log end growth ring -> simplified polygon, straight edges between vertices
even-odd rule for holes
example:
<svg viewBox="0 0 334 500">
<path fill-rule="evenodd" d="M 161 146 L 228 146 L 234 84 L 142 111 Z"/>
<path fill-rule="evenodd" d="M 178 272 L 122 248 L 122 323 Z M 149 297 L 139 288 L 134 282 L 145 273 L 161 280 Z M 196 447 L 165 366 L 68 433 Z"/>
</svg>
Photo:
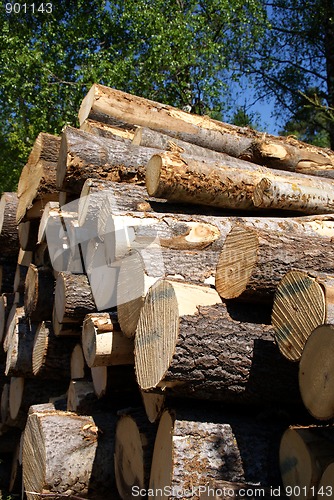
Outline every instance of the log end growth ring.
<svg viewBox="0 0 334 500">
<path fill-rule="evenodd" d="M 299 361 L 306 341 L 314 329 L 325 322 L 326 306 L 324 292 L 319 284 L 305 272 L 293 270 L 287 273 L 278 285 L 275 296 L 272 315 L 272 324 L 275 330 L 275 336 L 281 353 L 288 359 L 292 361 Z"/>
<path fill-rule="evenodd" d="M 334 396 L 333 392 L 334 380 L 334 359 L 332 354 L 334 347 L 334 325 L 321 325 L 314 330 L 305 344 L 301 358 L 299 368 L 299 385 L 303 403 L 312 416 L 320 420 L 327 420 L 334 417 Z"/>
<path fill-rule="evenodd" d="M 178 304 L 173 286 L 165 280 L 161 280 L 154 284 L 149 290 L 139 317 L 138 325 L 135 337 L 135 364 L 138 383 L 142 389 L 149 389 L 157 386 L 164 376 L 169 366 L 174 353 L 179 331 L 179 315 Z"/>
<path fill-rule="evenodd" d="M 238 297 L 246 288 L 253 271 L 257 258 L 258 242 L 258 238 L 255 232 L 249 228 L 239 226 L 235 226 L 229 233 L 226 238 L 217 265 L 215 283 L 215 287 L 221 297 L 225 299 L 230 299 Z"/>
</svg>

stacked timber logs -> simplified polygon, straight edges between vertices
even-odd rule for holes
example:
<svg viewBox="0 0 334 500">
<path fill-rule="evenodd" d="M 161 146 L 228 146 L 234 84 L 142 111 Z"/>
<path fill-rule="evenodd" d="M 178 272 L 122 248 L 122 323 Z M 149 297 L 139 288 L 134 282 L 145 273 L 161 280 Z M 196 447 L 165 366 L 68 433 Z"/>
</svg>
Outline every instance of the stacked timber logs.
<svg viewBox="0 0 334 500">
<path fill-rule="evenodd" d="M 287 138 L 275 137 L 202 117 L 95 84 L 82 102 L 79 112 L 80 130 L 66 125 L 60 137 L 40 132 L 20 179 L 17 193 L 5 193 L 0 200 L 0 261 L 1 415 L 0 456 L 7 464 L 5 486 L 15 493 L 22 487 L 27 498 L 87 498 L 91 499 L 148 497 L 159 498 L 229 498 L 284 497 L 313 498 L 331 490 L 334 464 L 332 359 L 333 323 L 334 153 Z"/>
</svg>

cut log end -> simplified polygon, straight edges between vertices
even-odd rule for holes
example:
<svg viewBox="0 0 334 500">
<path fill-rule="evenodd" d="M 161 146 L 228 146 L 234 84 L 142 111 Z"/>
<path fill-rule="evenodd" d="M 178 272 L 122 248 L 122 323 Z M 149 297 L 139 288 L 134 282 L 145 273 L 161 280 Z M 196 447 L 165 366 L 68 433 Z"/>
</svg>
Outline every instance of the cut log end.
<svg viewBox="0 0 334 500">
<path fill-rule="evenodd" d="M 133 487 L 145 488 L 144 475 L 144 467 L 143 446 L 141 436 L 137 425 L 134 419 L 124 414 L 119 420 L 116 427 L 115 444 L 115 477 L 118 491 L 121 498 L 132 498 Z"/>
<path fill-rule="evenodd" d="M 258 245 L 258 239 L 255 232 L 249 228 L 235 226 L 227 236 L 217 265 L 215 283 L 216 289 L 221 297 L 225 299 L 230 299 L 238 297 L 244 292 L 256 262 Z"/>
<path fill-rule="evenodd" d="M 272 323 L 274 327 L 276 340 L 282 354 L 289 360 L 296 361 L 300 359 L 305 343 L 313 330 L 318 326 L 324 323 L 326 312 L 325 296 L 321 286 L 305 272 L 299 271 L 291 271 L 284 276 L 278 285 L 274 301 L 272 316 Z"/>
<path fill-rule="evenodd" d="M 146 188 L 150 196 L 160 197 L 159 188 L 159 184 L 161 172 L 162 161 L 160 155 L 154 155 L 148 163 L 146 167 Z"/>
<path fill-rule="evenodd" d="M 331 464 L 327 466 L 320 480 L 317 490 L 318 491 L 317 500 L 321 500 L 323 498 L 324 494 L 328 493 L 327 498 L 332 499 L 334 498 L 334 463 L 331 463 Z"/>
<path fill-rule="evenodd" d="M 300 392 L 305 406 L 312 416 L 320 420 L 328 420 L 334 417 L 334 397 L 333 393 L 334 375 L 334 360 L 332 354 L 334 347 L 334 325 L 321 325 L 314 330 L 308 339 L 304 347 L 299 366 L 299 382 Z"/>
<path fill-rule="evenodd" d="M 174 420 L 170 412 L 165 410 L 160 420 L 155 442 L 153 454 L 149 488 L 153 488 L 166 493 L 172 482 L 173 468 L 173 438 Z M 160 498 L 169 498 L 169 496 L 165 494 Z"/>
</svg>

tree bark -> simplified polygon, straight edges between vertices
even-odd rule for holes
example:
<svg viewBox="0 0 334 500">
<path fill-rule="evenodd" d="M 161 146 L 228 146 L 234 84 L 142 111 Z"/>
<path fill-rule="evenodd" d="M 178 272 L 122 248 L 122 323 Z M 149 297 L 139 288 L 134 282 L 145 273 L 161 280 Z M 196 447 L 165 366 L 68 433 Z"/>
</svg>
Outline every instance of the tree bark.
<svg viewBox="0 0 334 500">
<path fill-rule="evenodd" d="M 51 268 L 37 268 L 34 264 L 30 264 L 26 275 L 25 284 L 24 305 L 26 314 L 30 317 L 31 321 L 38 322 L 49 320 L 52 316 L 54 300 L 54 286 L 55 282 Z"/>
<path fill-rule="evenodd" d="M 333 300 L 332 301 L 334 282 L 332 276 L 322 276 L 318 274 L 304 271 L 293 270 L 288 272 L 278 284 L 274 300 L 272 315 L 272 324 L 274 328 L 276 341 L 281 352 L 287 359 L 294 361 L 298 361 L 302 353 L 305 343 L 312 332 L 316 327 L 324 323 L 330 323 L 334 321 Z"/>
<path fill-rule="evenodd" d="M 127 409 L 121 413 L 116 426 L 115 439 L 115 478 L 118 491 L 121 498 L 131 500 L 134 496 L 134 492 L 133 488 L 143 489 L 147 490 L 149 485 L 150 471 L 156 432 L 156 426 L 151 424 L 142 408 L 135 409 Z"/>
<path fill-rule="evenodd" d="M 35 200 L 40 200 L 45 204 L 47 201 L 58 200 L 58 193 L 56 185 L 56 174 L 57 164 L 60 148 L 60 137 L 45 133 L 40 133 L 35 142 L 27 162 L 22 171 L 19 181 L 17 193 L 19 201 L 17 211 L 17 223 L 21 222 L 25 217 L 28 210 L 32 207 Z"/>
<path fill-rule="evenodd" d="M 113 435 L 115 430 L 116 418 L 112 415 L 104 415 L 102 421 L 96 417 L 86 416 L 79 416 L 72 413 L 57 411 L 35 412 L 29 416 L 24 436 L 23 449 L 23 481 L 28 500 L 35 500 L 36 496 L 41 499 L 49 498 L 50 494 L 66 496 L 76 495 L 81 498 L 88 498 L 94 500 L 100 500 L 117 495 L 115 485 L 113 467 L 114 442 Z"/>
<path fill-rule="evenodd" d="M 291 427 L 285 431 L 281 439 L 279 458 L 283 484 L 288 493 L 290 486 L 292 494 L 288 496 L 294 500 L 301 499 L 308 500 L 315 497 L 318 490 L 318 486 L 321 476 L 325 469 L 334 459 L 334 436 L 333 429 L 313 426 L 311 427 Z"/>
<path fill-rule="evenodd" d="M 295 180 L 291 179 L 269 178 L 264 176 L 261 180 L 255 187 L 253 195 L 253 200 L 255 207 L 263 209 L 275 209 L 296 211 L 306 214 L 319 214 L 332 213 L 334 209 L 334 194 L 333 185 L 328 184 L 328 187 L 322 183 L 314 182 L 310 186 L 309 178 L 301 176 Z"/>
<path fill-rule="evenodd" d="M 301 396 L 304 404 L 310 414 L 319 420 L 328 420 L 334 418 L 332 386 L 331 382 L 333 370 L 333 363 L 331 355 L 331 348 L 334 344 L 334 326 L 329 324 L 319 326 L 313 330 L 304 346 L 300 360 L 299 369 L 299 384 Z"/>
<path fill-rule="evenodd" d="M 72 352 L 76 343 L 76 339 L 71 337 L 65 338 L 60 338 L 55 336 L 51 321 L 44 321 L 37 325 L 32 353 L 32 368 L 34 376 L 36 376 L 51 380 L 66 379 L 70 380 L 71 376 L 71 360 Z"/>
<path fill-rule="evenodd" d="M 237 298 L 244 300 L 273 302 L 274 295 L 279 282 L 289 270 L 294 269 L 327 273 L 334 273 L 334 256 L 331 230 L 328 236 L 310 235 L 303 234 L 303 225 L 299 229 L 299 234 L 294 231 L 271 230 L 269 218 L 267 229 L 259 228 L 252 228 L 239 224 L 231 224 L 232 228 L 226 237 L 217 265 L 215 281 L 215 288 L 223 299 Z"/>
<path fill-rule="evenodd" d="M 9 258 L 13 260 L 17 259 L 19 248 L 19 241 L 16 220 L 16 214 L 18 203 L 17 193 L 6 192 L 2 194 L 0 201 L 0 245 L 1 249 L 0 262 L 1 264 Z"/>
<path fill-rule="evenodd" d="M 211 481 L 248 482 L 266 487 L 279 484 L 279 469 L 277 455 L 282 425 L 272 422 L 260 423 L 253 417 L 238 416 L 211 409 L 209 414 L 203 410 L 189 409 L 187 410 L 165 411 L 160 419 L 154 448 L 149 489 L 153 490 L 152 498 L 187 498 L 198 499 L 202 490 L 209 486 Z M 163 492 L 165 487 L 170 490 Z M 162 493 L 158 494 L 161 487 Z"/>
<path fill-rule="evenodd" d="M 79 112 L 79 120 L 82 124 L 86 118 L 94 118 L 104 122 L 106 116 L 135 125 L 144 126 L 165 133 L 179 139 L 256 163 L 275 168 L 332 176 L 334 161 L 333 155 L 330 151 L 303 143 L 292 138 L 271 136 L 251 129 L 227 124 L 202 116 L 193 115 L 172 107 L 129 94 L 97 84 L 94 84 L 82 102 Z"/>
<path fill-rule="evenodd" d="M 147 164 L 146 173 L 146 186 L 149 195 L 178 202 L 213 206 L 226 209 L 245 210 L 252 210 L 262 208 L 271 208 L 304 211 L 308 213 L 326 213 L 333 211 L 334 183 L 329 179 L 317 179 L 315 187 L 314 177 L 268 169 L 246 162 L 242 162 L 237 166 L 228 160 L 221 162 L 215 162 L 195 159 L 178 154 L 166 152 L 154 155 Z M 265 182 L 264 177 L 274 186 L 282 187 L 282 192 L 275 205 L 270 196 L 270 202 L 267 206 L 262 202 L 262 198 L 258 195 Z M 301 201 L 298 196 L 295 204 L 286 201 L 283 195 L 285 186 L 293 191 L 293 187 L 299 185 L 295 189 L 301 194 L 308 193 L 305 203 Z M 317 195 L 316 203 L 312 203 L 311 193 Z M 291 199 L 296 199 L 292 193 Z"/>
<path fill-rule="evenodd" d="M 139 320 L 135 338 L 135 364 L 137 380 L 141 389 L 158 391 L 164 389 L 169 394 L 185 397 L 219 400 L 231 403 L 249 404 L 265 406 L 275 404 L 298 406 L 300 402 L 298 386 L 297 366 L 289 363 L 280 354 L 274 341 L 273 330 L 271 326 L 232 320 L 216 291 L 206 286 L 192 285 L 174 281 L 161 280 L 151 287 L 146 297 Z"/>
<path fill-rule="evenodd" d="M 8 345 L 6 360 L 5 375 L 10 376 L 30 378 L 33 377 L 32 364 L 32 353 L 35 334 L 36 329 L 34 325 L 32 325 L 26 316 L 24 314 L 19 318 L 16 317 L 16 321 Z"/>
<path fill-rule="evenodd" d="M 83 323 L 82 332 L 82 344 L 86 362 L 90 368 L 99 366 L 126 365 L 134 363 L 133 350 L 134 349 L 133 342 L 123 334 L 117 322 L 109 313 L 95 313 L 86 315 Z"/>
<path fill-rule="evenodd" d="M 145 168 L 148 161 L 156 151 L 155 149 L 137 147 L 131 144 L 124 144 L 118 141 L 106 139 L 81 131 L 71 127 L 66 127 L 62 134 L 59 160 L 57 172 L 57 185 L 59 189 L 79 194 L 86 179 L 91 178 L 100 178 L 120 182 L 138 182 L 144 184 Z"/>
<path fill-rule="evenodd" d="M 55 289 L 55 305 L 56 317 L 60 323 L 74 323 L 79 324 L 83 322 L 85 315 L 95 311 L 96 309 L 90 285 L 86 275 L 74 275 L 76 274 L 61 272 L 57 277 Z"/>
</svg>

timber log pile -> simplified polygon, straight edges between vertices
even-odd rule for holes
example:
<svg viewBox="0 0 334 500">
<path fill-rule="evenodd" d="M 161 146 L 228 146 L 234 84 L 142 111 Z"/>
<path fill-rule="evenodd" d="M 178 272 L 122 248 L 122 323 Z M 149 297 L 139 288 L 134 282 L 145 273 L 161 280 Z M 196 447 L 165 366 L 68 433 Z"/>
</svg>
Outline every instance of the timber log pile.
<svg viewBox="0 0 334 500">
<path fill-rule="evenodd" d="M 79 112 L 80 130 L 66 125 L 60 137 L 40 132 L 21 175 L 17 193 L 3 193 L 0 203 L 0 283 L 1 392 L 0 483 L 11 492 L 24 492 L 28 500 L 52 498 L 127 499 L 138 497 L 207 499 L 212 498 L 322 498 L 334 495 L 334 360 L 334 152 L 302 143 L 292 138 L 275 137 L 213 120 L 95 84 L 84 99 Z"/>
</svg>

